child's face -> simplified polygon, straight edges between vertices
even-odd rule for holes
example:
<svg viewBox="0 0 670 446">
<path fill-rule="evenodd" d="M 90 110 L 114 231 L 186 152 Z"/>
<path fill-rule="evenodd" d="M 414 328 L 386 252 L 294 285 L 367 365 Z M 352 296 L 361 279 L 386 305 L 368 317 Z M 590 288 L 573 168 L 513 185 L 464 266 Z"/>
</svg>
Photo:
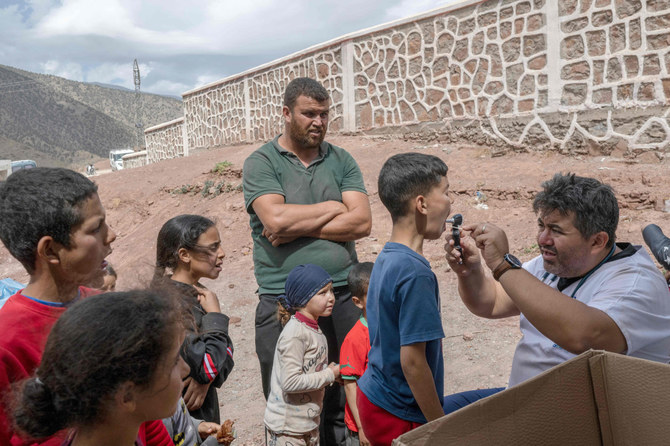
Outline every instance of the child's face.
<svg viewBox="0 0 670 446">
<path fill-rule="evenodd" d="M 190 251 L 190 266 L 193 276 L 197 278 L 202 278 L 217 279 L 222 269 L 222 261 L 225 256 L 221 243 L 219 233 L 216 227 L 212 226 L 200 235 L 197 240 L 197 244 L 200 252 Z"/>
<path fill-rule="evenodd" d="M 451 211 L 451 200 L 449 197 L 449 183 L 447 177 L 443 176 L 440 183 L 431 188 L 429 193 L 425 195 L 427 214 L 427 219 L 424 239 L 438 239 L 444 231 L 446 227 L 446 221 Z"/>
<path fill-rule="evenodd" d="M 335 301 L 332 284 L 331 282 L 317 292 L 309 301 L 304 308 L 298 310 L 306 316 L 314 320 L 321 316 L 329 316 L 332 312 Z"/>
<path fill-rule="evenodd" d="M 59 271 L 59 281 L 77 285 L 83 285 L 89 283 L 101 274 L 100 270 L 106 266 L 105 258 L 112 252 L 111 243 L 116 239 L 116 234 L 107 224 L 105 220 L 105 211 L 96 193 L 82 203 L 79 210 L 83 218 L 81 224 L 73 230 L 70 236 L 70 248 L 58 247 Z"/>
<path fill-rule="evenodd" d="M 163 358 L 155 373 L 152 381 L 147 388 L 140 390 L 136 396 L 137 400 L 137 409 L 148 419 L 158 419 L 170 417 L 174 414 L 182 391 L 182 380 L 188 375 L 190 368 L 181 357 L 180 352 L 184 337 L 183 332 L 180 336 L 176 336 L 170 349 Z"/>
</svg>

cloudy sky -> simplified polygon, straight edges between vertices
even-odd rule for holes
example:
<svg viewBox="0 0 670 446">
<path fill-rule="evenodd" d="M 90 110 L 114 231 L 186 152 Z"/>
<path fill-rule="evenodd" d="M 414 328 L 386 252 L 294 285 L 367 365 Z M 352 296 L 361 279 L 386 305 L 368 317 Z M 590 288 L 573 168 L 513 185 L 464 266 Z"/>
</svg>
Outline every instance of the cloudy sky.
<svg viewBox="0 0 670 446">
<path fill-rule="evenodd" d="M 142 80 L 142 91 L 177 96 L 188 90 L 226 77 L 342 35 L 460 1 L 456 0 L 282 0 L 0 0 L 0 63 L 34 72 L 52 74 L 79 81 L 108 83 L 134 89 L 132 65 L 135 58 L 139 61 Z"/>
</svg>

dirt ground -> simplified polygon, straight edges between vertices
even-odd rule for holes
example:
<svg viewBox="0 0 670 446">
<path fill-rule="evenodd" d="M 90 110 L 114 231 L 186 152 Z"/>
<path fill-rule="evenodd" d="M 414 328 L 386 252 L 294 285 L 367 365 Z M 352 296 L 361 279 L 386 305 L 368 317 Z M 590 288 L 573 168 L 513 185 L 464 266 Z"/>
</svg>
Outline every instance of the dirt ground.
<svg viewBox="0 0 670 446">
<path fill-rule="evenodd" d="M 119 274 L 118 290 L 147 285 L 151 278 L 156 236 L 161 225 L 170 217 L 184 213 L 201 214 L 216 219 L 225 249 L 224 270 L 219 279 L 205 284 L 218 294 L 224 312 L 231 316 L 230 334 L 235 346 L 235 368 L 220 391 L 222 417 L 235 420 L 237 446 L 263 444 L 263 400 L 258 362 L 254 350 L 254 314 L 257 298 L 251 251 L 252 243 L 240 185 L 243 161 L 259 145 L 240 145 L 197 152 L 187 158 L 175 159 L 135 169 L 101 174 L 95 177 L 110 225 L 118 234 L 110 260 Z M 377 174 L 385 159 L 396 153 L 415 151 L 437 155 L 448 164 L 450 185 L 455 197 L 451 212 L 463 214 L 465 222 L 493 222 L 506 230 L 513 253 L 525 261 L 538 254 L 535 238 L 536 218 L 531 210 L 531 201 L 541 182 L 560 171 L 596 177 L 613 186 L 622 204 L 618 240 L 642 244 L 641 228 L 650 222 L 670 231 L 670 214 L 663 211 L 665 200 L 670 199 L 670 182 L 666 180 L 668 163 L 637 163 L 615 156 L 565 157 L 554 152 L 538 153 L 510 153 L 495 158 L 487 148 L 406 140 L 395 137 L 340 136 L 329 140 L 349 150 L 361 167 L 372 206 L 373 224 L 371 236 L 356 242 L 360 261 L 373 261 L 390 235 L 390 219 L 377 194 Z M 478 388 L 506 385 L 515 345 L 519 338 L 518 318 L 494 321 L 480 319 L 469 313 L 458 297 L 455 277 L 444 260 L 443 240 L 426 242 L 425 253 L 439 279 L 444 329 L 445 389 L 447 393 Z M 0 250 L 0 278 L 9 277 L 25 282 L 28 276 L 2 246 Z M 221 161 L 233 163 L 222 175 L 210 171 Z M 218 186 L 224 190 L 218 196 L 212 186 Z M 477 190 L 482 198 L 476 201 Z"/>
</svg>

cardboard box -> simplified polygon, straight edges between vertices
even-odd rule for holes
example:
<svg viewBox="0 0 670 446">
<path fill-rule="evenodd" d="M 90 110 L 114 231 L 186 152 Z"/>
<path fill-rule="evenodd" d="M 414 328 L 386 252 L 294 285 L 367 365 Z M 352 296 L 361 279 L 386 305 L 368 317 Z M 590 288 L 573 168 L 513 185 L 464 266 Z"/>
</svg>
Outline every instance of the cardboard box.
<svg viewBox="0 0 670 446">
<path fill-rule="evenodd" d="M 643 446 L 670 445 L 670 365 L 659 363 L 607 352 L 590 350 L 519 385 L 482 400 L 403 435 L 393 442 L 393 446 L 450 445 L 486 446 L 493 445 L 638 445 Z"/>
</svg>

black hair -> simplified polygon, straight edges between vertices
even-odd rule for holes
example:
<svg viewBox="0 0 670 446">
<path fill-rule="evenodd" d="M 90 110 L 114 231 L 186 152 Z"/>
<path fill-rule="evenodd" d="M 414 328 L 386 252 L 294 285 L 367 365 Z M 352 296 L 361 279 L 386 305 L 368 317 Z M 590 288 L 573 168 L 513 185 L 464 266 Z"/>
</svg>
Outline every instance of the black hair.
<svg viewBox="0 0 670 446">
<path fill-rule="evenodd" d="M 533 202 L 533 209 L 535 213 L 549 213 L 556 210 L 565 217 L 570 213 L 574 213 L 574 226 L 585 239 L 601 231 L 606 232 L 609 238 L 607 247 L 611 247 L 615 240 L 619 217 L 619 206 L 613 190 L 610 186 L 602 183 L 594 178 L 580 177 L 570 173 L 566 174 L 556 173 L 552 179 L 542 183 L 543 190 L 538 193 Z"/>
<path fill-rule="evenodd" d="M 378 191 L 380 199 L 391 215 L 392 221 L 395 222 L 407 213 L 409 202 L 419 195 L 425 195 L 447 175 L 448 167 L 441 159 L 435 156 L 421 153 L 402 153 L 391 157 L 383 165 L 378 178 Z"/>
<path fill-rule="evenodd" d="M 302 95 L 313 99 L 319 102 L 323 102 L 329 99 L 329 93 L 319 82 L 313 79 L 305 77 L 300 77 L 292 80 L 287 86 L 284 95 L 283 105 L 292 110 L 296 102 L 298 97 Z"/>
<path fill-rule="evenodd" d="M 0 183 L 0 238 L 11 254 L 22 264 L 29 274 L 34 274 L 37 257 L 37 246 L 40 239 L 45 236 L 51 236 L 57 242 L 70 249 L 70 236 L 73 231 L 82 221 L 81 206 L 83 202 L 97 193 L 97 186 L 83 175 L 68 169 L 40 167 L 20 170 L 8 177 L 6 181 Z"/>
<path fill-rule="evenodd" d="M 361 262 L 354 265 L 349 271 L 347 279 L 348 285 L 351 295 L 362 299 L 367 293 L 370 277 L 374 264 L 373 262 Z"/>
<path fill-rule="evenodd" d="M 197 242 L 198 238 L 211 227 L 216 226 L 213 221 L 200 215 L 184 214 L 172 218 L 165 223 L 160 229 L 157 240 L 156 255 L 156 263 L 153 281 L 155 283 L 164 277 L 166 268 L 170 268 L 173 270 L 178 266 L 179 250 L 183 248 L 197 252 L 201 252 L 202 248 L 198 247 Z"/>
<path fill-rule="evenodd" d="M 122 384 L 130 382 L 139 387 L 151 386 L 159 370 L 165 367 L 166 354 L 170 351 L 183 325 L 182 316 L 174 299 L 149 291 L 138 291 L 106 293 L 81 300 L 68 309 L 56 323 L 49 335 L 41 362 L 35 376 L 16 386 L 12 412 L 14 424 L 19 431 L 35 439 L 48 437 L 67 427 L 91 426 L 104 420 L 108 403 Z"/>
</svg>

